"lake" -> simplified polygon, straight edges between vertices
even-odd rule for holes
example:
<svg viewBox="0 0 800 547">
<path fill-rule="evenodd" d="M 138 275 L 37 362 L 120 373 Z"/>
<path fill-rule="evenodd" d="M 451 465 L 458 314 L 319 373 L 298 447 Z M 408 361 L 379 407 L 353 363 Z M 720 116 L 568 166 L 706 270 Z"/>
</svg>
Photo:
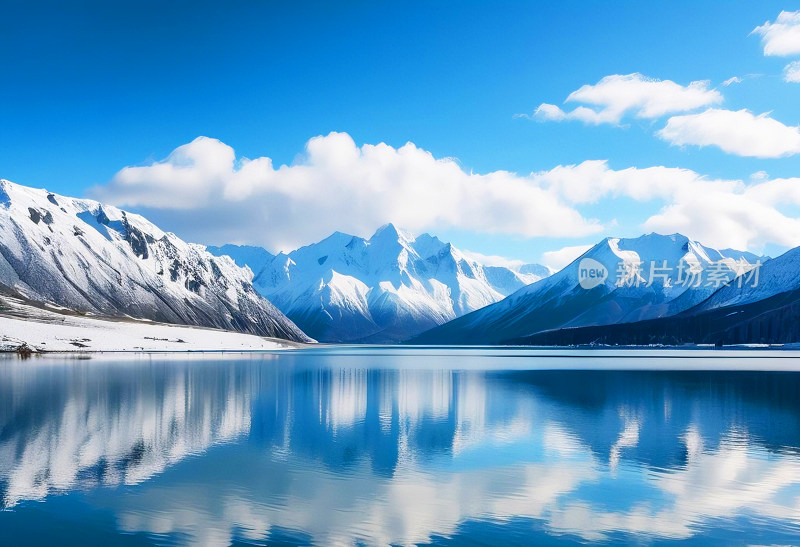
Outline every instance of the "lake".
<svg viewBox="0 0 800 547">
<path fill-rule="evenodd" d="M 585 351 L 502 349 L 323 347 L 308 350 L 242 354 L 191 354 L 0 357 L 0 544 L 61 545 L 411 545 L 509 545 L 634 544 L 771 545 L 800 543 L 800 357 L 795 353 L 775 351 Z"/>
</svg>

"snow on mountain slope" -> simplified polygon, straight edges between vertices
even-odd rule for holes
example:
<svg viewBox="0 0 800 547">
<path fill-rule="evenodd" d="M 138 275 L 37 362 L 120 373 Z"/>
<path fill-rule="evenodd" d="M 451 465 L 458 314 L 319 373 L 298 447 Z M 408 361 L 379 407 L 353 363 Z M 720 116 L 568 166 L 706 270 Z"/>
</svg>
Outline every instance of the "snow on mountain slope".
<svg viewBox="0 0 800 547">
<path fill-rule="evenodd" d="M 736 305 L 748 304 L 766 299 L 776 295 L 800 289 L 800 247 L 796 247 L 775 258 L 765 262 L 758 273 L 758 278 L 748 283 L 731 283 L 717 291 L 713 296 L 699 306 L 699 309 L 707 310 Z"/>
<path fill-rule="evenodd" d="M 108 316 L 125 316 L 162 322 L 211 327 L 299 341 L 307 340 L 306 336 L 280 312 L 254 290 L 251 283 L 252 273 L 235 265 L 232 259 L 212 256 L 200 245 L 186 243 L 173 234 L 165 233 L 142 217 L 90 200 L 70 198 L 0 180 L 0 287 L 6 292 L 35 302 L 54 304 L 75 310 Z"/>
<path fill-rule="evenodd" d="M 560 272 L 520 290 L 501 301 L 426 332 L 414 339 L 413 343 L 458 344 L 493 344 L 555 328 L 623 323 L 674 315 L 699 304 L 736 276 L 748 272 L 759 258 L 749 253 L 730 250 L 718 250 L 706 247 L 679 234 L 668 235 L 650 234 L 632 239 L 607 238 L 593 247 Z M 606 277 L 593 283 L 589 276 L 580 274 L 592 269 L 604 270 Z"/>
<path fill-rule="evenodd" d="M 226 244 L 221 246 L 206 246 L 206 250 L 214 256 L 228 256 L 233 259 L 237 266 L 244 268 L 249 267 L 252 272 L 258 272 L 275 257 L 262 247 L 243 245 Z"/>
<path fill-rule="evenodd" d="M 415 237 L 388 224 L 366 239 L 338 232 L 315 244 L 300 248 L 288 254 L 280 253 L 256 274 L 254 286 L 305 331 L 318 340 L 336 342 L 389 342 L 398 341 L 492 303 L 549 273 L 545 267 L 530 265 L 525 272 L 499 267 L 484 267 L 449 244 L 427 234 Z"/>
</svg>

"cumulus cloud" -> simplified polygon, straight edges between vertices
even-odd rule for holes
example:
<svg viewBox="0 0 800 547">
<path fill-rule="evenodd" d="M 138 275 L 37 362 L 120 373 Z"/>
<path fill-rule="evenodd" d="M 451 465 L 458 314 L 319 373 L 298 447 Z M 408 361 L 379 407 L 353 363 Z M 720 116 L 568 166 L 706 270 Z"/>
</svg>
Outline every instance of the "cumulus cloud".
<svg viewBox="0 0 800 547">
<path fill-rule="evenodd" d="M 800 55 L 800 11 L 790 12 L 782 11 L 774 22 L 768 21 L 753 30 L 753 33 L 761 36 L 765 56 L 780 56 L 785 57 L 789 56 Z M 784 68 L 784 78 L 785 82 L 800 83 L 800 62 L 792 62 Z"/>
<path fill-rule="evenodd" d="M 385 144 L 357 146 L 345 132 L 309 139 L 304 155 L 293 164 L 275 167 L 270 157 L 237 160 L 234 149 L 218 140 L 201 137 L 176 149 L 165 160 L 142 166 L 124 168 L 107 184 L 90 191 L 98 199 L 123 206 L 136 207 L 165 227 L 180 226 L 184 237 L 208 243 L 234 242 L 260 244 L 273 249 L 290 249 L 325 237 L 336 229 L 366 236 L 388 220 L 415 232 L 456 227 L 478 232 L 515 234 L 526 237 L 548 236 L 561 237 L 583 236 L 603 231 L 598 223 L 587 219 L 534 176 L 521 176 L 501 170 L 483 175 L 465 172 L 453 159 L 440 159 L 410 143 L 397 149 Z"/>
<path fill-rule="evenodd" d="M 755 115 L 746 110 L 735 111 L 711 108 L 701 113 L 669 117 L 666 126 L 656 134 L 671 144 L 678 145 L 716 146 L 727 153 L 750 157 L 773 158 L 788 156 L 800 153 L 800 130 L 796 127 L 788 126 L 772 118 L 767 114 Z"/>
<path fill-rule="evenodd" d="M 525 262 L 517 259 L 513 259 L 498 255 L 488 255 L 473 251 L 467 250 L 461 250 L 461 252 L 467 259 L 478 263 L 485 266 L 493 266 L 509 268 L 513 270 L 517 270 L 523 266 Z"/>
<path fill-rule="evenodd" d="M 604 77 L 596 84 L 583 86 L 569 95 L 565 102 L 583 103 L 569 113 L 555 105 L 545 103 L 539 106 L 534 113 L 533 118 L 542 121 L 578 120 L 588 124 L 597 125 L 605 123 L 618 124 L 626 114 L 641 119 L 654 119 L 673 113 L 690 111 L 722 102 L 723 97 L 716 89 L 711 89 L 708 81 L 694 81 L 685 87 L 670 80 L 660 80 L 646 77 L 638 73 L 626 75 L 612 75 Z"/>
<path fill-rule="evenodd" d="M 795 61 L 786 66 L 784 70 L 784 81 L 792 83 L 800 83 L 800 61 Z"/>
<path fill-rule="evenodd" d="M 762 25 L 754 29 L 752 32 L 761 36 L 765 55 L 770 56 L 783 56 L 800 55 L 800 11 L 790 12 L 782 11 L 774 22 L 767 21 Z"/>
<path fill-rule="evenodd" d="M 693 183 L 676 189 L 673 196 L 659 213 L 648 218 L 643 225 L 644 230 L 665 233 L 679 232 L 687 234 L 711 245 L 721 248 L 749 249 L 771 243 L 789 247 L 800 245 L 800 219 L 784 214 L 783 207 L 800 205 L 800 178 L 764 180 L 747 184 L 740 180 L 724 181 L 699 178 Z"/>
<path fill-rule="evenodd" d="M 109 184 L 94 188 L 94 197 L 123 206 L 134 207 L 158 224 L 175 231 L 188 240 L 212 244 L 228 242 L 263 245 L 271 250 L 288 250 L 321 239 L 338 230 L 367 236 L 389 220 L 417 233 L 452 228 L 476 232 L 512 234 L 523 237 L 598 237 L 616 222 L 613 218 L 590 220 L 586 210 L 597 211 L 602 204 L 622 197 L 645 204 L 639 226 L 642 231 L 679 232 L 713 246 L 747 249 L 770 243 L 787 246 L 800 246 L 800 220 L 784 213 L 786 207 L 800 207 L 800 178 L 772 179 L 764 172 L 747 181 L 708 178 L 688 169 L 660 166 L 613 170 L 606 161 L 593 160 L 521 176 L 503 170 L 483 175 L 465 172 L 453 159 L 439 159 L 410 143 L 397 149 L 385 144 L 357 146 L 347 134 L 334 133 L 308 141 L 305 153 L 294 164 L 275 167 L 269 158 L 237 159 L 232 148 L 219 141 L 202 137 L 178 148 L 163 161 L 121 169 Z M 577 245 L 546 254 L 543 262 L 555 268 L 581 251 Z"/>
<path fill-rule="evenodd" d="M 560 270 L 571 263 L 585 252 L 590 249 L 593 245 L 579 245 L 575 246 L 567 246 L 557 250 L 546 252 L 542 254 L 542 263 L 556 271 Z"/>
<path fill-rule="evenodd" d="M 722 86 L 727 87 L 733 84 L 737 84 L 742 83 L 743 79 L 741 77 L 735 76 L 725 80 L 722 84 Z"/>
<path fill-rule="evenodd" d="M 762 173 L 747 184 L 741 180 L 712 179 L 687 169 L 663 167 L 611 169 L 605 161 L 588 161 L 577 165 L 561 166 L 536 175 L 542 182 L 569 202 L 577 205 L 598 203 L 604 200 L 626 197 L 642 203 L 653 203 L 661 209 L 643 220 L 640 227 L 643 232 L 653 231 L 666 234 L 678 232 L 717 248 L 733 248 L 745 250 L 760 247 L 768 243 L 791 247 L 800 245 L 800 220 L 783 212 L 784 207 L 800 206 L 800 178 L 769 179 L 767 173 Z M 567 258 L 570 254 L 565 250 L 561 257 Z"/>
<path fill-rule="evenodd" d="M 673 196 L 676 188 L 681 188 L 698 180 L 699 175 L 691 170 L 659 166 L 644 168 L 633 167 L 620 170 L 611 169 L 606 160 L 588 160 L 576 165 L 558 166 L 550 170 L 537 173 L 536 177 L 568 201 L 575 204 L 589 204 L 596 203 L 602 199 L 624 196 L 640 201 L 649 201 L 657 198 L 668 199 Z"/>
<path fill-rule="evenodd" d="M 661 212 L 648 218 L 643 225 L 646 231 L 653 231 L 661 233 L 686 233 L 703 242 L 719 248 L 747 249 L 771 243 L 792 247 L 800 245 L 800 220 L 782 214 L 775 205 L 759 202 L 746 192 L 703 192 L 694 199 L 681 199 L 663 208 Z M 800 184 L 800 180 L 795 180 L 793 184 Z"/>
</svg>

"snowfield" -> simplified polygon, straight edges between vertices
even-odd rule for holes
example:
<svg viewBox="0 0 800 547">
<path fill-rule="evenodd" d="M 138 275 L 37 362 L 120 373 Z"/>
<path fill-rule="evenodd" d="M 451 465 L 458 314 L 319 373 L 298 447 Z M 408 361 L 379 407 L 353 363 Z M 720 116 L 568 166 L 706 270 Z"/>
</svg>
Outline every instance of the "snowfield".
<svg viewBox="0 0 800 547">
<path fill-rule="evenodd" d="M 208 328 L 172 325 L 131 319 L 109 319 L 74 315 L 32 307 L 16 299 L 2 298 L 0 302 L 0 351 L 9 352 L 17 351 L 23 345 L 35 352 L 130 352 L 153 351 L 248 351 L 285 349 L 302 347 L 302 344 L 280 339 Z"/>
</svg>

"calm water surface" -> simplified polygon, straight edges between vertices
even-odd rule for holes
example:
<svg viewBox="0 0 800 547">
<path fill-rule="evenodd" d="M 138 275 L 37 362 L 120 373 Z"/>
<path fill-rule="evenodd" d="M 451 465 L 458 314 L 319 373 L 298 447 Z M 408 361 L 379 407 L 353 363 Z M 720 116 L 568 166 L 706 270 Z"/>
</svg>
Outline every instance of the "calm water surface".
<svg viewBox="0 0 800 547">
<path fill-rule="evenodd" d="M 0 545 L 207 545 L 280 544 L 359 545 L 413 544 L 456 545 L 654 544 L 747 545 L 800 544 L 800 359 L 791 353 L 701 352 L 552 352 L 472 350 L 399 350 L 395 348 L 324 348 L 272 354 L 100 356 L 84 359 L 51 356 L 24 360 L 0 359 Z"/>
</svg>

